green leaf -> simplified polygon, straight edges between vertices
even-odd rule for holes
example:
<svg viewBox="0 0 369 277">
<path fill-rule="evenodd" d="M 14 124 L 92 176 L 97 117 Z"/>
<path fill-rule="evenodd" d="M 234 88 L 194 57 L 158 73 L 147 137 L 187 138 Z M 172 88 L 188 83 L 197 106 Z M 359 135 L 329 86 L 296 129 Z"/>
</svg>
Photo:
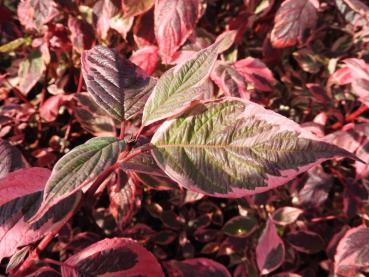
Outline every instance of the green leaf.
<svg viewBox="0 0 369 277">
<path fill-rule="evenodd" d="M 0 46 L 0 53 L 7 53 L 11 52 L 15 50 L 24 44 L 30 44 L 32 40 L 30 37 L 25 37 L 23 38 L 18 38 Z"/>
<path fill-rule="evenodd" d="M 98 137 L 89 140 L 85 143 L 75 148 L 70 152 L 64 156 L 57 162 L 45 187 L 43 201 L 36 215 L 30 220 L 33 221 L 39 218 L 47 211 L 49 207 L 59 202 L 76 191 L 82 189 L 103 171 L 112 165 L 116 162 L 120 153 L 125 147 L 125 141 L 112 137 Z"/>
<path fill-rule="evenodd" d="M 178 114 L 188 108 L 193 101 L 199 99 L 203 93 L 203 88 L 198 86 L 207 78 L 211 71 L 217 58 L 218 52 L 218 46 L 222 43 L 220 41 L 201 51 L 192 59 L 181 65 L 176 66 L 165 73 L 158 81 L 144 108 L 143 114 L 142 123 L 145 126 L 165 118 Z"/>
<path fill-rule="evenodd" d="M 355 156 L 336 146 L 319 140 L 296 123 L 272 111 L 265 110 L 262 106 L 248 101 L 235 98 L 226 98 L 221 101 L 204 103 L 200 104 L 179 118 L 166 121 L 157 131 L 152 139 L 153 148 L 152 153 L 159 166 L 174 180 L 180 185 L 198 192 L 219 197 L 240 197 L 265 191 L 286 183 L 302 172 L 327 159 L 339 156 L 346 156 L 354 159 Z"/>
</svg>

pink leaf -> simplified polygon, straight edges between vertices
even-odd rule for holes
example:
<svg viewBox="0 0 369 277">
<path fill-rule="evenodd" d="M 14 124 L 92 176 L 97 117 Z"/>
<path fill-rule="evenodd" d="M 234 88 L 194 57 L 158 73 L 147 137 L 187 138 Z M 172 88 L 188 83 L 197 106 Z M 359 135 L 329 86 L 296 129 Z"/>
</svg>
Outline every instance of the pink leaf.
<svg viewBox="0 0 369 277">
<path fill-rule="evenodd" d="M 246 82 L 251 84 L 257 89 L 263 91 L 271 91 L 272 87 L 276 82 L 271 71 L 269 70 L 263 62 L 258 59 L 250 57 L 237 61 L 234 65 L 235 70 L 236 69 L 239 74 L 245 78 Z"/>
<path fill-rule="evenodd" d="M 344 276 L 353 276 L 360 271 L 369 269 L 369 229 L 365 226 L 361 226 L 354 228 L 350 229 L 341 240 L 338 245 L 335 257 L 335 273 Z"/>
<path fill-rule="evenodd" d="M 275 18 L 274 25 L 271 35 L 271 40 L 274 47 L 280 48 L 287 47 L 295 45 L 303 39 L 303 35 L 306 29 L 311 29 L 315 27 L 317 20 L 317 9 L 320 3 L 316 0 L 285 0 L 282 4 L 278 10 Z"/>
<path fill-rule="evenodd" d="M 71 217 L 80 199 L 81 194 L 77 193 L 68 198 L 53 206 L 38 220 L 30 225 L 26 222 L 34 215 L 41 203 L 42 199 L 42 191 L 50 174 L 50 170 L 39 168 L 30 168 L 28 169 L 21 169 L 9 174 L 0 180 L 1 193 L 0 212 L 2 216 L 2 220 L 0 224 L 0 259 L 13 255 L 16 251 L 18 247 L 30 244 L 40 239 L 52 231 L 56 229 Z"/>
<path fill-rule="evenodd" d="M 184 43 L 191 34 L 200 17 L 201 2 L 198 0 L 175 0 L 171 1 L 163 0 L 156 0 L 155 7 L 155 35 L 158 42 L 161 58 L 162 56 L 163 63 L 169 63 L 173 55 Z"/>
<path fill-rule="evenodd" d="M 149 10 L 149 11 L 142 15 L 137 18 L 135 25 L 133 29 L 134 37 L 134 39 L 139 48 L 143 48 L 145 46 L 152 46 L 157 44 L 156 39 L 154 32 L 154 13 L 153 9 Z"/>
<path fill-rule="evenodd" d="M 231 275 L 225 267 L 221 264 L 212 260 L 205 258 L 195 258 L 193 259 L 189 259 L 182 261 L 178 261 L 172 260 L 166 263 L 166 268 L 168 272 L 169 276 L 183 277 L 202 276 L 231 277 Z"/>
<path fill-rule="evenodd" d="M 65 266 L 61 267 L 63 277 L 76 277 L 82 275 L 119 277 L 120 276 L 136 276 L 159 277 L 164 276 L 160 265 L 152 254 L 138 243 L 133 240 L 125 238 L 113 238 L 111 239 L 104 239 L 86 248 L 80 252 L 70 257 L 65 262 Z"/>
<path fill-rule="evenodd" d="M 268 219 L 266 226 L 263 232 L 260 237 L 258 244 L 256 248 L 256 254 L 257 262 L 259 269 L 263 275 L 271 272 L 275 270 L 284 262 L 285 254 L 285 247 L 282 240 L 280 238 L 277 233 L 276 227 L 275 226 L 271 219 Z"/>
<path fill-rule="evenodd" d="M 136 65 L 141 68 L 149 75 L 150 75 L 154 72 L 158 62 L 159 57 L 158 54 L 158 48 L 155 46 L 147 46 L 140 49 L 133 53 L 129 60 Z"/>
<path fill-rule="evenodd" d="M 43 190 L 44 187 L 51 173 L 49 169 L 34 167 L 33 168 L 21 169 L 15 171 L 11 173 L 0 179 L 0 206 L 14 199 L 25 196 L 32 193 Z"/>
<path fill-rule="evenodd" d="M 84 50 L 89 49 L 91 48 L 94 42 L 95 35 L 92 26 L 84 20 L 73 17 L 70 17 L 68 21 L 68 27 L 71 33 L 71 37 L 70 38 L 74 48 L 80 53 Z"/>
</svg>

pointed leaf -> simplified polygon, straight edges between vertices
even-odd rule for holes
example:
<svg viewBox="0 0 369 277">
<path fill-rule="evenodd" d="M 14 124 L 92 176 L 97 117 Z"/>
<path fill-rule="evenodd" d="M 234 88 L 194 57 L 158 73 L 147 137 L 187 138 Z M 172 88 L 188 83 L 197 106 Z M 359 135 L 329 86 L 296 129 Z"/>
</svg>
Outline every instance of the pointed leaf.
<svg viewBox="0 0 369 277">
<path fill-rule="evenodd" d="M 151 75 L 154 72 L 157 65 L 159 59 L 158 52 L 158 48 L 155 46 L 146 46 L 133 53 L 131 57 L 130 56 L 130 61 L 144 70 L 147 74 Z"/>
<path fill-rule="evenodd" d="M 123 0 L 122 2 L 123 10 L 125 14 L 125 18 L 126 17 L 136 16 L 146 12 L 147 11 L 154 5 L 154 0 Z"/>
<path fill-rule="evenodd" d="M 171 1 L 163 0 L 156 0 L 154 17 L 155 19 L 155 34 L 163 61 L 164 64 L 169 63 L 173 55 L 184 43 L 191 34 L 200 17 L 201 1 L 197 0 L 175 0 Z"/>
<path fill-rule="evenodd" d="M 185 109 L 195 100 L 200 98 L 203 92 L 202 88 L 199 86 L 204 79 L 209 75 L 217 57 L 217 48 L 219 43 L 217 43 L 199 52 L 196 57 L 187 62 L 182 65 L 179 65 L 169 70 L 160 78 L 155 87 L 144 108 L 142 122 L 145 126 L 157 121 L 179 113 Z"/>
<path fill-rule="evenodd" d="M 113 276 L 117 277 L 122 276 L 136 276 L 159 277 L 164 277 L 161 267 L 157 260 L 151 253 L 135 241 L 127 238 L 114 238 L 110 239 L 104 239 L 84 249 L 80 252 L 70 257 L 64 262 L 66 265 L 61 267 L 62 275 L 64 277 L 91 276 Z"/>
<path fill-rule="evenodd" d="M 41 52 L 39 50 L 35 50 L 30 53 L 26 59 L 21 62 L 19 66 L 19 70 L 18 74 L 20 79 L 19 84 L 19 88 L 23 94 L 28 94 L 31 89 L 35 86 L 42 76 L 45 69 L 45 65 L 44 64 Z"/>
<path fill-rule="evenodd" d="M 292 247 L 298 251 L 305 253 L 316 253 L 322 251 L 324 248 L 325 243 L 321 236 L 318 234 L 314 232 L 306 230 L 307 231 L 303 230 L 302 231 L 292 232 L 287 234 L 287 240 L 291 245 Z"/>
<path fill-rule="evenodd" d="M 369 270 L 369 229 L 365 226 L 358 226 L 360 227 L 353 228 L 346 232 L 345 236 L 339 242 L 334 260 L 335 260 L 335 273 L 344 276 L 354 276 L 362 270 Z"/>
<path fill-rule="evenodd" d="M 228 235 L 230 236 L 239 237 L 246 237 L 248 236 L 255 231 L 258 227 L 258 223 L 255 217 L 251 216 L 238 216 L 231 219 L 227 222 L 225 224 L 223 228 L 223 232 Z"/>
<path fill-rule="evenodd" d="M 293 207 L 282 207 L 278 209 L 273 213 L 272 219 L 275 223 L 283 226 L 288 225 L 296 221 L 299 216 L 303 213 L 303 210 Z"/>
<path fill-rule="evenodd" d="M 169 275 L 170 276 L 182 277 L 201 276 L 231 277 L 231 275 L 227 269 L 221 264 L 217 262 L 210 259 L 204 258 L 195 258 L 193 259 L 187 259 L 183 261 L 172 260 L 166 263 L 165 265 Z"/>
<path fill-rule="evenodd" d="M 261 60 L 250 57 L 235 62 L 233 66 L 240 75 L 244 78 L 247 83 L 252 85 L 256 89 L 263 91 L 271 91 L 273 86 L 276 82 L 271 71 L 268 68 Z"/>
<path fill-rule="evenodd" d="M 282 3 L 281 8 L 279 8 L 275 17 L 274 26 L 271 35 L 271 39 L 273 46 L 278 48 L 289 47 L 295 45 L 303 39 L 303 36 L 306 29 L 311 29 L 315 27 L 317 20 L 317 9 L 320 3 L 316 0 L 287 0 Z"/>
<path fill-rule="evenodd" d="M 52 173 L 46 185 L 44 192 L 42 205 L 32 221 L 36 220 L 46 212 L 50 206 L 55 204 L 80 189 L 90 181 L 116 162 L 120 153 L 125 147 L 125 142 L 113 137 L 100 137 L 88 140 L 87 142 L 75 148 L 60 159 L 54 166 Z"/>
<path fill-rule="evenodd" d="M 82 71 L 88 91 L 98 105 L 114 118 L 120 121 L 130 118 L 140 112 L 146 101 L 156 81 L 143 72 L 141 69 L 126 59 L 120 56 L 116 50 L 111 49 L 101 46 L 97 46 L 92 49 L 83 52 L 81 59 L 82 65 Z"/>
<path fill-rule="evenodd" d="M 285 248 L 283 242 L 279 236 L 278 237 L 277 231 L 274 224 L 271 219 L 269 219 L 265 228 L 259 239 L 258 244 L 256 248 L 256 254 L 258 267 L 262 275 L 267 274 L 275 270 L 284 262 L 285 254 Z"/>
<path fill-rule="evenodd" d="M 338 156 L 346 156 L 354 158 L 352 154 L 336 146 L 320 141 L 296 123 L 272 111 L 266 110 L 262 107 L 254 103 L 236 98 L 227 98 L 220 101 L 200 104 L 182 117 L 165 122 L 157 131 L 153 137 L 151 142 L 154 146 L 152 153 L 159 166 L 174 180 L 186 188 L 209 195 L 220 197 L 238 197 L 263 192 L 286 183 L 302 172 L 323 161 Z"/>
<path fill-rule="evenodd" d="M 13 171 L 21 168 L 25 166 L 21 152 L 14 146 L 13 146 L 8 142 L 0 138 L 0 178 L 5 176 L 9 173 Z"/>
</svg>

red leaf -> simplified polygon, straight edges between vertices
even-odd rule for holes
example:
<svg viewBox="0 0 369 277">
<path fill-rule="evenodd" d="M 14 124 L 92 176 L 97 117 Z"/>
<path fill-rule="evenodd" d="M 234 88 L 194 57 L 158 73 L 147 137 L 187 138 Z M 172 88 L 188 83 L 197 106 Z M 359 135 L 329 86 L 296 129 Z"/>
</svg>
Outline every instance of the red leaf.
<svg viewBox="0 0 369 277">
<path fill-rule="evenodd" d="M 250 57 L 237 61 L 234 65 L 235 70 L 236 69 L 239 74 L 245 78 L 246 82 L 251 84 L 257 89 L 263 91 L 271 91 L 272 87 L 276 82 L 271 71 L 269 70 L 263 62 L 258 59 Z"/>
<path fill-rule="evenodd" d="M 278 10 L 274 22 L 275 24 L 271 34 L 271 40 L 274 47 L 280 48 L 289 47 L 295 45 L 303 39 L 303 36 L 306 29 L 311 29 L 315 27 L 317 19 L 317 9 L 320 3 L 316 0 L 285 0 L 282 4 Z"/>
<path fill-rule="evenodd" d="M 360 271 L 369 269 L 369 229 L 365 226 L 359 226 L 359 227 L 350 229 L 341 240 L 338 245 L 335 257 L 335 273 L 344 276 L 353 276 Z"/>
<path fill-rule="evenodd" d="M 155 7 L 155 35 L 158 42 L 161 57 L 165 64 L 169 63 L 173 55 L 184 43 L 191 34 L 200 17 L 201 2 L 198 0 L 175 0 L 171 1 L 163 0 L 156 0 Z"/>
<path fill-rule="evenodd" d="M 228 277 L 231 277 L 231 275 L 225 267 L 221 264 L 212 260 L 205 258 L 196 258 L 192 259 L 188 259 L 183 261 L 178 261 L 172 260 L 166 263 L 165 265 L 168 272 L 169 276 L 183 277 L 204 276 Z"/>
<path fill-rule="evenodd" d="M 149 75 L 150 75 L 154 72 L 158 62 L 159 57 L 158 52 L 158 48 L 155 46 L 146 46 L 133 53 L 129 60 L 136 65 L 141 68 Z"/>
<path fill-rule="evenodd" d="M 157 44 L 156 39 L 154 32 L 154 10 L 152 9 L 137 18 L 135 25 L 133 29 L 134 37 L 134 39 L 139 48 L 143 48 L 145 46 L 150 46 L 155 45 Z"/>
<path fill-rule="evenodd" d="M 275 270 L 284 262 L 285 256 L 285 248 L 283 242 L 278 235 L 276 228 L 272 220 L 268 219 L 266 226 L 264 230 L 259 239 L 258 246 L 257 244 L 256 251 L 257 263 L 262 275 L 267 274 Z"/>
<path fill-rule="evenodd" d="M 48 122 L 53 122 L 57 118 L 59 111 L 60 108 L 65 102 L 70 100 L 70 99 L 74 96 L 70 95 L 59 94 L 57 95 L 52 96 L 46 100 L 40 108 L 40 110 L 39 110 L 41 118 Z"/>
<path fill-rule="evenodd" d="M 68 27 L 71 33 L 71 41 L 73 45 L 74 48 L 80 53 L 84 50 L 89 49 L 91 48 L 94 42 L 95 34 L 94 36 L 94 31 L 91 25 L 85 21 L 74 17 L 70 17 L 68 21 Z"/>
<path fill-rule="evenodd" d="M 110 239 L 104 239 L 86 248 L 80 252 L 70 257 L 65 262 L 65 266 L 61 267 L 63 277 L 76 277 L 81 275 L 102 276 L 136 276 L 159 277 L 164 276 L 160 265 L 152 254 L 138 243 L 130 239 L 124 238 L 114 238 Z"/>
</svg>

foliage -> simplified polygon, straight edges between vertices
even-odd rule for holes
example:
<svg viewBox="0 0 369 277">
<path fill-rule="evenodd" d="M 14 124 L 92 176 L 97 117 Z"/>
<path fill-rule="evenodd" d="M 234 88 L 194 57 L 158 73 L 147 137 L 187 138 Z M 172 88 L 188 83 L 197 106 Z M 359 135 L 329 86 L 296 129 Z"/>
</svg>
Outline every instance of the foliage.
<svg viewBox="0 0 369 277">
<path fill-rule="evenodd" d="M 86 0 L 7 0 L 0 3 L 0 33 L 0 249 L 1 273 L 13 276 L 236 276 L 362 276 L 369 272 L 369 178 L 369 117 L 369 6 L 362 0 Z"/>
</svg>

